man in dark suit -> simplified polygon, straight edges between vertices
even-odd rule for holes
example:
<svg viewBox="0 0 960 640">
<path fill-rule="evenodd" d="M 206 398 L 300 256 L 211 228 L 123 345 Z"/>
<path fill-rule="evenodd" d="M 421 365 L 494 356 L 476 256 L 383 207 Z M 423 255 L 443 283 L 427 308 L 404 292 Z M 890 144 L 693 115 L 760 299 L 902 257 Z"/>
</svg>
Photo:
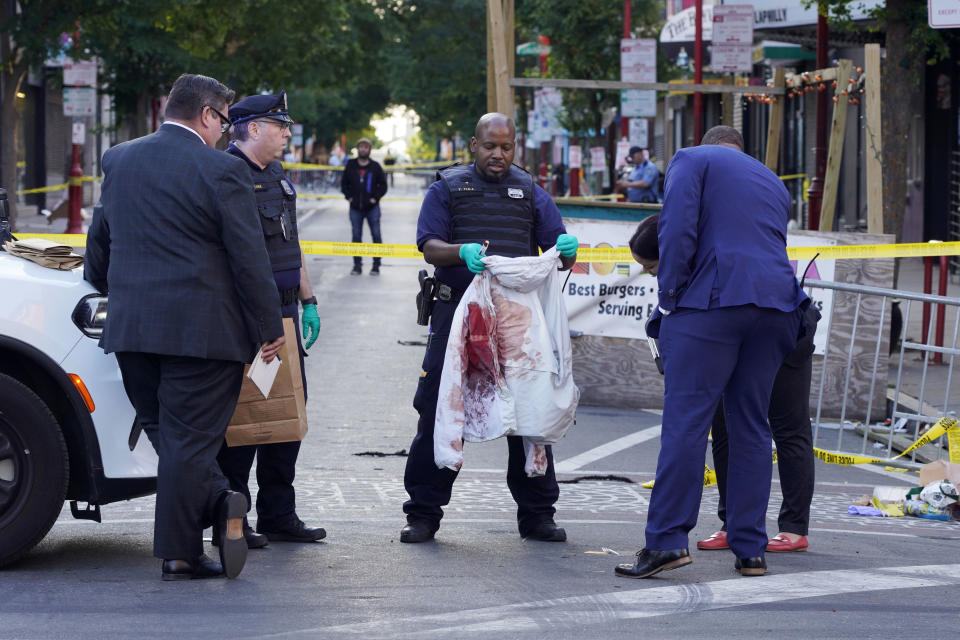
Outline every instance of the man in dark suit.
<svg viewBox="0 0 960 640">
<path fill-rule="evenodd" d="M 247 546 L 241 531 L 247 503 L 243 495 L 231 491 L 215 460 L 239 394 L 243 364 L 251 361 L 259 345 L 263 345 L 263 360 L 271 361 L 284 342 L 279 300 L 262 237 L 256 206 L 244 161 L 213 148 L 229 124 L 224 114 L 234 93 L 211 77 L 185 74 L 176 81 L 167 100 L 164 123 L 156 133 L 113 147 L 103 155 L 105 179 L 87 239 L 84 277 L 100 291 L 109 294 L 109 311 L 100 344 L 106 353 L 115 352 L 129 397 L 142 427 L 159 455 L 153 555 L 162 559 L 162 579 L 174 580 L 238 575 L 245 561 Z M 220 564 L 203 555 L 202 529 L 216 523 L 220 529 Z"/>
<path fill-rule="evenodd" d="M 687 535 L 696 523 L 702 491 L 702 477 L 710 420 L 721 398 L 724 404 L 730 451 L 726 499 L 729 546 L 736 556 L 735 567 L 742 575 L 763 575 L 767 569 L 763 553 L 767 543 L 765 521 L 771 478 L 771 433 L 767 415 L 775 374 L 798 340 L 802 308 L 809 304 L 786 257 L 786 242 L 789 196 L 780 179 L 761 163 L 742 152 L 743 140 L 732 127 L 715 127 L 706 133 L 700 147 L 680 150 L 671 161 L 666 178 L 664 202 L 658 225 L 660 260 L 658 264 L 659 328 L 655 320 L 648 328 L 648 334 L 658 333 L 666 378 L 660 452 L 645 534 L 646 547 L 637 553 L 636 563 L 616 566 L 617 576 L 643 578 L 690 563 Z"/>
</svg>

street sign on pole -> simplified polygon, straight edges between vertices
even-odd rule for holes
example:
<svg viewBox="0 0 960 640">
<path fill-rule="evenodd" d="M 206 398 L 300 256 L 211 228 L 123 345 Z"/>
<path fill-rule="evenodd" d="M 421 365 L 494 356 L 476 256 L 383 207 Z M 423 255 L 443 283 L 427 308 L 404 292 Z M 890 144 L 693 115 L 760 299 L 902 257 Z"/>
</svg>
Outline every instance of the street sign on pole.
<svg viewBox="0 0 960 640">
<path fill-rule="evenodd" d="M 63 87 L 63 115 L 66 117 L 76 117 L 93 116 L 96 111 L 96 101 L 97 91 L 93 88 L 85 88 Z"/>
<path fill-rule="evenodd" d="M 749 72 L 752 68 L 752 58 L 754 15 L 753 5 L 715 5 L 713 13 L 713 23 L 711 65 L 713 72 L 734 72 L 738 71 Z"/>
<path fill-rule="evenodd" d="M 936 29 L 960 28 L 960 0 L 928 0 L 928 22 L 930 27 Z"/>
<path fill-rule="evenodd" d="M 656 82 L 656 62 L 657 40 L 649 39 L 621 39 L 621 82 Z M 641 90 L 623 90 L 621 94 L 621 116 L 626 117 L 656 117 L 656 92 Z"/>
<path fill-rule="evenodd" d="M 648 120 L 645 118 L 631 118 L 629 126 L 629 142 L 630 146 L 638 146 L 644 148 L 649 148 L 649 139 Z"/>
<path fill-rule="evenodd" d="M 94 60 L 75 60 L 69 59 L 63 63 L 63 82 L 64 86 L 80 87 L 97 87 L 97 62 Z"/>
<path fill-rule="evenodd" d="M 85 124 L 81 121 L 74 121 L 72 124 L 72 144 L 79 145 L 84 145 L 86 133 Z"/>
</svg>

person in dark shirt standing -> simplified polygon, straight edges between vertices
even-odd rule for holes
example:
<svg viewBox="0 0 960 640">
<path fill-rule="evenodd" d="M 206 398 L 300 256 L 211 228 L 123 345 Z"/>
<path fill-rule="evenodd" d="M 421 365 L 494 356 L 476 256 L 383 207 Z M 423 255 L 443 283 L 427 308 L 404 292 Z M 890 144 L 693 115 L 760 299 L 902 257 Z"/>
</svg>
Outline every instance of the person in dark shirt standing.
<svg viewBox="0 0 960 640">
<path fill-rule="evenodd" d="M 357 143 L 358 157 L 349 160 L 344 169 L 341 187 L 343 193 L 350 204 L 349 213 L 352 229 L 352 242 L 357 243 L 362 241 L 363 220 L 366 219 L 370 229 L 373 243 L 382 243 L 380 224 L 381 212 L 378 201 L 387 193 L 386 176 L 380 164 L 370 158 L 372 145 L 369 139 L 361 138 Z M 354 265 L 350 275 L 360 275 L 362 271 L 362 258 L 354 255 Z M 370 275 L 379 275 L 380 257 L 374 257 Z"/>
</svg>

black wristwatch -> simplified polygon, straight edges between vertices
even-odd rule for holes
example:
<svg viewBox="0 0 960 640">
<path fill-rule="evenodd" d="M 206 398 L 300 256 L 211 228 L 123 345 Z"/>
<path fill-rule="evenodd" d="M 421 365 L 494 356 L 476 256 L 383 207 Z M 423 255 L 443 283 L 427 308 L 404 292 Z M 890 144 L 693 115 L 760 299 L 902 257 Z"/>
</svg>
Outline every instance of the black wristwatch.
<svg viewBox="0 0 960 640">
<path fill-rule="evenodd" d="M 315 296 L 312 296 L 309 298 L 301 300 L 301 306 L 313 305 L 316 306 L 317 304 L 317 300 Z"/>
</svg>

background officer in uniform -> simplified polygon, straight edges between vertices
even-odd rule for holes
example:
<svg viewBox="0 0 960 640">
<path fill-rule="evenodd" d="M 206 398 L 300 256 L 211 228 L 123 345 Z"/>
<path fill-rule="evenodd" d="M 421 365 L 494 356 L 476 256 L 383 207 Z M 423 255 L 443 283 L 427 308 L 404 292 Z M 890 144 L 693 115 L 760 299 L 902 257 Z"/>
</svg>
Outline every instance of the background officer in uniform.
<svg viewBox="0 0 960 640">
<path fill-rule="evenodd" d="M 646 150 L 638 146 L 632 146 L 629 150 L 627 159 L 633 167 L 627 178 L 619 181 L 618 185 L 626 190 L 628 201 L 642 203 L 658 203 L 657 191 L 659 178 L 659 171 L 646 155 Z"/>
<path fill-rule="evenodd" d="M 321 326 L 303 254 L 299 244 L 296 214 L 296 194 L 279 161 L 289 137 L 292 121 L 287 111 L 285 91 L 279 94 L 251 96 L 237 102 L 229 110 L 233 139 L 226 152 L 245 161 L 258 207 L 260 223 L 278 291 L 283 317 L 292 318 L 297 326 L 297 302 L 303 306 L 302 325 L 307 349 L 314 344 Z M 296 515 L 294 487 L 295 466 L 301 442 L 296 441 L 241 447 L 222 447 L 217 459 L 233 490 L 244 493 L 250 502 L 248 481 L 255 454 L 257 458 L 257 534 L 245 521 L 244 535 L 250 548 L 266 546 L 268 539 L 272 541 L 312 542 L 326 537 L 325 529 L 307 527 Z M 300 333 L 298 329 L 298 345 L 305 398 L 307 385 L 303 360 L 304 352 L 299 343 Z"/>
<path fill-rule="evenodd" d="M 528 256 L 557 245 L 565 270 L 575 264 L 578 239 L 566 233 L 555 202 L 521 168 L 513 166 L 516 132 L 513 121 L 506 115 L 491 112 L 480 119 L 470 146 L 476 163 L 469 166 L 455 165 L 439 172 L 439 180 L 432 184 L 425 197 L 418 220 L 417 245 L 428 262 L 436 266 L 437 298 L 432 315 L 430 336 L 413 405 L 421 415 L 406 464 L 404 483 L 410 499 L 403 504 L 408 523 L 401 531 L 401 542 L 414 543 L 433 539 L 443 514 L 442 506 L 448 504 L 457 472 L 435 465 L 433 435 L 439 384 L 452 317 L 463 292 L 476 274 L 483 271 L 480 242 L 490 241 L 487 255 Z M 566 533 L 553 522 L 554 505 L 559 495 L 551 447 L 547 446 L 548 467 L 545 476 L 530 478 L 524 471 L 525 455 L 521 437 L 507 436 L 509 453 L 507 483 L 517 504 L 520 536 L 547 541 L 565 541 Z"/>
</svg>

